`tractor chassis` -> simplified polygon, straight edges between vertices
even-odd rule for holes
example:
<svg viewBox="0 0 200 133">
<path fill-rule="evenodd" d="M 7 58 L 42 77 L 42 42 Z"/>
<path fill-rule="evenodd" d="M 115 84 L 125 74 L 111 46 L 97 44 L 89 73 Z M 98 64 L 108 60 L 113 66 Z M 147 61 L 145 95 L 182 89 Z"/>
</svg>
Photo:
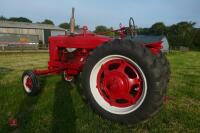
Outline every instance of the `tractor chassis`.
<svg viewBox="0 0 200 133">
<path fill-rule="evenodd" d="M 82 70 L 85 62 L 91 51 L 93 50 L 100 45 L 112 40 L 113 39 L 105 36 L 103 36 L 94 34 L 87 31 L 88 30 L 87 26 L 83 26 L 83 32 L 80 34 L 74 34 L 62 36 L 50 37 L 49 40 L 49 47 L 50 59 L 48 63 L 48 69 L 44 70 L 33 70 L 34 74 L 38 76 L 42 76 L 52 74 L 58 74 L 64 72 L 69 76 L 77 76 Z M 143 44 L 156 56 L 162 47 L 161 43 L 163 42 L 157 41 L 159 42 L 155 42 L 148 44 Z M 125 36 L 124 31 L 126 27 L 121 27 L 120 29 L 111 31 L 112 32 L 118 32 L 120 36 L 119 39 L 123 39 Z M 68 52 L 72 49 L 76 50 L 73 52 Z M 106 33 L 101 33 L 104 34 Z"/>
</svg>

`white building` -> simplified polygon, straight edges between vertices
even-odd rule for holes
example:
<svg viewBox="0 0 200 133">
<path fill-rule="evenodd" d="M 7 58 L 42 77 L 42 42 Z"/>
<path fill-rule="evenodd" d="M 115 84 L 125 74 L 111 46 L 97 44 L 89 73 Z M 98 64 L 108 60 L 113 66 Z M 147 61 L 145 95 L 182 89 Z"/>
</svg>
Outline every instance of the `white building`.
<svg viewBox="0 0 200 133">
<path fill-rule="evenodd" d="M 49 36 L 62 35 L 66 34 L 65 33 L 65 29 L 53 25 L 43 24 L 39 24 L 20 22 L 2 21 L 0 21 L 0 44 L 7 43 L 16 44 L 25 43 L 30 44 L 28 43 L 34 44 L 38 44 L 39 42 L 43 44 L 48 44 L 48 40 Z"/>
</svg>

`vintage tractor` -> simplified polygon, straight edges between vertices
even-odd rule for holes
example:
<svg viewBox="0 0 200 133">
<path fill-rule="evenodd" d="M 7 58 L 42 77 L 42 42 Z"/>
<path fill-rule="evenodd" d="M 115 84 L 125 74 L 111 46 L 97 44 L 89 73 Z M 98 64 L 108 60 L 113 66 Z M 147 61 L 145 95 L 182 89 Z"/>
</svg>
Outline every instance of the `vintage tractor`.
<svg viewBox="0 0 200 133">
<path fill-rule="evenodd" d="M 170 77 L 170 72 L 169 63 L 164 55 L 160 50 L 162 47 L 162 43 L 160 40 L 147 44 L 133 40 L 136 35 L 134 22 L 131 17 L 129 21 L 129 27 L 120 27 L 120 29 L 112 31 L 118 33 L 119 37 L 112 38 L 101 35 L 97 35 L 88 31 L 86 26 L 83 27 L 82 33 L 74 33 L 74 15 L 72 15 L 70 33 L 65 35 L 53 36 L 49 38 L 49 46 L 50 58 L 48 64 L 48 69 L 44 70 L 28 70 L 23 73 L 22 77 L 23 87 L 26 93 L 31 96 L 38 94 L 40 90 L 40 83 L 37 77 L 52 74 L 62 74 L 65 80 L 70 82 L 75 79 L 80 73 L 82 90 L 84 96 L 91 107 L 100 115 L 110 120 L 117 122 L 129 124 L 140 122 L 154 115 L 160 109 L 166 94 L 167 85 Z"/>
</svg>

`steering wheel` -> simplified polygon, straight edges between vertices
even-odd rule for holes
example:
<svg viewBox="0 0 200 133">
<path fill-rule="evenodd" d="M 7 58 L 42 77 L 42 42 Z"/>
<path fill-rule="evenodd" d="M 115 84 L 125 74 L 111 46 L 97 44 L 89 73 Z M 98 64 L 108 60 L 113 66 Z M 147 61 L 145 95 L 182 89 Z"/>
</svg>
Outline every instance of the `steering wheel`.
<svg viewBox="0 0 200 133">
<path fill-rule="evenodd" d="M 129 23 L 129 31 L 130 29 L 131 37 L 133 37 L 135 35 L 136 31 L 136 27 L 134 21 L 135 20 L 131 17 L 130 16 Z"/>
</svg>

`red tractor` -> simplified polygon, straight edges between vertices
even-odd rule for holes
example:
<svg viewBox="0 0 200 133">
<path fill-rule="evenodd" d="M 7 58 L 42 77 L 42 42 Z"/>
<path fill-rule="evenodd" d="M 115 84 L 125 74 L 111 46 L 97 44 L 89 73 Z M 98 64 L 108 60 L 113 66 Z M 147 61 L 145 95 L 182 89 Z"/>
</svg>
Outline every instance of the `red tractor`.
<svg viewBox="0 0 200 133">
<path fill-rule="evenodd" d="M 158 40 L 158 41 L 147 44 L 134 41 L 135 31 L 135 26 L 132 17 L 129 21 L 129 27 L 120 27 L 120 29 L 112 31 L 119 33 L 119 37 L 113 38 L 95 34 L 88 31 L 88 27 L 84 26 L 82 32 L 78 34 L 74 33 L 74 19 L 72 15 L 70 33 L 66 35 L 58 36 L 53 36 L 49 38 L 49 46 L 50 58 L 48 64 L 48 69 L 44 70 L 37 70 L 29 71 L 31 70 L 24 71 L 22 78 L 23 86 L 26 93 L 30 96 L 36 95 L 40 90 L 40 85 L 37 77 L 52 74 L 62 74 L 62 75 L 66 81 L 71 81 L 77 77 L 80 73 L 83 94 L 89 104 L 97 113 L 106 118 L 113 121 L 128 124 L 140 122 L 154 115 L 160 109 L 166 94 L 167 85 L 170 77 L 170 72 L 169 63 L 164 55 L 160 50 L 162 47 L 162 42 Z"/>
</svg>

